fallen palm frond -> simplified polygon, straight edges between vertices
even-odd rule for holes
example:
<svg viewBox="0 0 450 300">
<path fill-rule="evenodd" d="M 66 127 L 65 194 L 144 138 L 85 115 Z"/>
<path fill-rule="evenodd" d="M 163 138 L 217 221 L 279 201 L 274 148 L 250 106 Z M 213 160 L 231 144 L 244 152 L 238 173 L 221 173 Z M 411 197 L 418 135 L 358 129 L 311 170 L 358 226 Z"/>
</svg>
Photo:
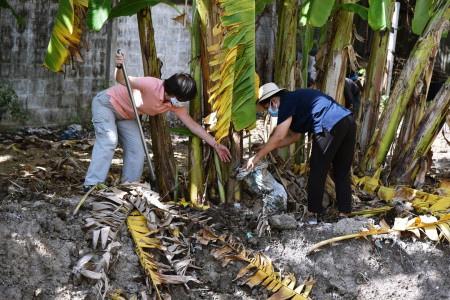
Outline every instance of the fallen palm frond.
<svg viewBox="0 0 450 300">
<path fill-rule="evenodd" d="M 201 244 L 206 245 L 211 241 L 213 242 L 220 241 L 226 245 L 223 247 L 211 252 L 215 258 L 222 261 L 222 266 L 226 266 L 232 260 L 239 260 L 247 262 L 249 264 L 240 270 L 235 280 L 244 278 L 242 284 L 246 284 L 251 288 L 260 284 L 266 289 L 274 293 L 268 300 L 288 299 L 299 300 L 310 299 L 309 294 L 315 281 L 309 276 L 303 283 L 296 288 L 296 279 L 291 273 L 283 278 L 280 272 L 275 272 L 274 267 L 270 259 L 263 254 L 256 252 L 247 252 L 243 244 L 234 240 L 231 234 L 228 238 L 226 234 L 219 236 L 213 233 L 211 229 L 205 226 L 199 233 L 198 240 Z"/>
<path fill-rule="evenodd" d="M 379 178 L 381 170 L 380 168 L 373 177 L 366 176 L 361 178 L 354 176 L 352 178 L 353 184 L 372 194 L 377 194 L 379 197 L 387 202 L 401 202 L 403 203 L 410 202 L 413 208 L 414 208 L 420 213 L 430 213 L 437 217 L 441 217 L 448 213 L 450 206 L 450 197 L 432 194 L 410 188 L 403 186 L 386 187 L 381 185 Z M 437 192 L 441 192 L 439 189 Z"/>
<path fill-rule="evenodd" d="M 93 207 L 91 216 L 86 219 L 86 225 L 84 226 L 85 230 L 92 231 L 93 237 L 93 247 L 95 250 L 100 236 L 101 238 L 102 249 L 106 246 L 108 239 L 115 240 L 117 234 L 131 212 L 133 205 L 124 199 L 126 193 L 115 188 L 114 188 L 97 193 L 96 197 L 102 200 L 93 202 Z"/>
<path fill-rule="evenodd" d="M 127 224 L 136 245 L 136 251 L 147 275 L 149 276 L 159 298 L 162 299 L 159 287 L 163 284 L 173 284 L 186 283 L 190 281 L 200 282 L 197 279 L 191 276 L 179 275 L 168 275 L 163 273 L 171 270 L 171 267 L 163 264 L 155 259 L 155 256 L 151 254 L 148 250 L 153 249 L 167 250 L 167 248 L 161 244 L 162 240 L 158 238 L 150 238 L 151 231 L 147 226 L 147 220 L 144 216 L 139 214 L 136 212 L 129 216 L 127 220 Z"/>
<path fill-rule="evenodd" d="M 392 230 L 383 219 L 377 228 L 369 224 L 370 228 L 368 230 L 360 231 L 360 233 L 333 238 L 316 244 L 306 253 L 309 254 L 321 247 L 328 244 L 335 242 L 353 238 L 358 238 L 362 237 L 367 238 L 367 236 L 377 234 L 385 234 L 395 232 L 404 232 L 406 231 L 414 233 L 420 239 L 420 232 L 422 232 L 432 240 L 438 242 L 442 239 L 447 239 L 450 243 L 450 214 L 446 214 L 439 220 L 433 216 L 421 216 L 410 219 L 406 218 L 396 218 Z M 441 234 L 438 234 L 439 230 Z"/>
</svg>

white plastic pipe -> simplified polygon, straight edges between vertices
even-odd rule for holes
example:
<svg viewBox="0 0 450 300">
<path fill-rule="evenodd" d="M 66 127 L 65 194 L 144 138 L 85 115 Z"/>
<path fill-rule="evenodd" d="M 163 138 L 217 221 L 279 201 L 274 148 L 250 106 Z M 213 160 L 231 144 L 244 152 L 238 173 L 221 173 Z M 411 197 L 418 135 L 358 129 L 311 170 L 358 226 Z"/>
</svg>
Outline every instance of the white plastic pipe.
<svg viewBox="0 0 450 300">
<path fill-rule="evenodd" d="M 388 75 L 387 80 L 386 94 L 389 96 L 390 92 L 391 83 L 394 60 L 394 56 L 393 54 L 395 50 L 396 41 L 398 25 L 399 14 L 400 8 L 400 4 L 399 2 L 395 2 L 395 6 L 394 11 L 392 18 L 392 24 L 391 24 L 393 31 L 390 32 L 389 35 L 387 50 Z"/>
</svg>

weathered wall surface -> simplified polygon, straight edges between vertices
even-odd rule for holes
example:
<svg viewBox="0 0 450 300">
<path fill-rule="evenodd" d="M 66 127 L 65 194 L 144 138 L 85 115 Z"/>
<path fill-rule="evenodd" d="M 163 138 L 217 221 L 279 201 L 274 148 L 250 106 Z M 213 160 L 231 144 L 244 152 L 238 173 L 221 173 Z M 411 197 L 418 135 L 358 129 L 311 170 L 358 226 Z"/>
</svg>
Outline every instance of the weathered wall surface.
<svg viewBox="0 0 450 300">
<path fill-rule="evenodd" d="M 112 23 L 111 59 L 108 61 L 107 24 L 98 32 L 90 32 L 86 37 L 91 50 L 82 52 L 84 61 L 76 64 L 76 70 L 67 70 L 65 79 L 61 73 L 53 73 L 42 65 L 47 48 L 58 6 L 58 1 L 28 0 L 8 1 L 23 19 L 25 24 L 19 25 L 9 10 L 0 9 L 0 40 L 2 47 L 0 54 L 0 78 L 11 81 L 14 89 L 25 109 L 29 120 L 23 125 L 6 114 L 1 116 L 0 128 L 23 126 L 51 126 L 60 125 L 79 120 L 89 120 L 91 102 L 96 93 L 114 83 L 114 66 L 113 55 L 118 47 L 124 50 L 127 56 L 127 69 L 130 76 L 143 75 L 142 64 L 136 16 L 119 18 Z M 184 30 L 182 25 L 171 20 L 178 12 L 166 5 L 161 4 L 152 8 L 152 13 L 156 44 L 158 55 L 163 62 L 162 77 L 166 78 L 177 72 L 190 72 L 187 64 L 190 60 L 190 40 L 188 30 Z M 183 11 L 185 6 L 178 6 L 179 10 Z M 191 15 L 190 8 L 187 13 Z M 108 76 L 108 65 L 110 71 Z"/>
<path fill-rule="evenodd" d="M 114 83 L 114 54 L 117 48 L 123 49 L 127 56 L 127 69 L 130 76 L 142 76 L 143 72 L 136 16 L 119 18 L 112 22 L 111 43 L 107 42 L 107 24 L 98 32 L 90 32 L 86 38 L 90 47 L 88 52 L 83 50 L 84 62 L 76 64 L 76 70 L 67 70 L 66 78 L 60 73 L 54 73 L 42 66 L 52 29 L 59 1 L 55 0 L 14 0 L 9 2 L 24 20 L 25 25 L 18 25 L 10 10 L 0 9 L 0 78 L 11 81 L 21 103 L 26 110 L 29 121 L 22 125 L 8 115 L 0 115 L 0 129 L 21 126 L 51 126 L 67 124 L 71 122 L 88 121 L 91 114 L 90 110 L 91 102 L 95 94 Z M 177 72 L 189 72 L 190 52 L 190 41 L 189 32 L 180 24 L 172 20 L 178 13 L 172 8 L 162 3 L 152 8 L 152 17 L 158 56 L 163 63 L 162 78 L 167 78 Z M 257 71 L 263 84 L 273 79 L 272 74 L 276 39 L 274 35 L 277 19 L 275 13 L 270 10 L 258 20 L 256 41 Z M 450 36 L 442 41 L 436 64 L 448 72 L 450 70 L 449 49 Z M 176 5 L 180 11 L 184 11 L 184 5 Z M 191 10 L 188 6 L 187 16 L 191 16 Z"/>
</svg>

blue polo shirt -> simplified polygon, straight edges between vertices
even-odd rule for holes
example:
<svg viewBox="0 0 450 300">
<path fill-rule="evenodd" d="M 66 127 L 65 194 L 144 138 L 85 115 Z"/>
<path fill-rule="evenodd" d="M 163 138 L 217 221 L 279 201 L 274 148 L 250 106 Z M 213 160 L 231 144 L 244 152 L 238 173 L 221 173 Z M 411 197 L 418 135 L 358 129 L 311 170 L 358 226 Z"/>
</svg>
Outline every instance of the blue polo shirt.
<svg viewBox="0 0 450 300">
<path fill-rule="evenodd" d="M 300 133 L 318 133 L 322 132 L 324 127 L 328 131 L 330 131 L 336 123 L 346 116 L 352 113 L 352 112 L 339 104 L 331 97 L 316 90 L 312 89 L 302 89 L 282 94 L 280 98 L 280 104 L 278 116 L 278 124 L 282 123 L 292 115 L 292 121 L 290 128 L 293 132 Z"/>
</svg>

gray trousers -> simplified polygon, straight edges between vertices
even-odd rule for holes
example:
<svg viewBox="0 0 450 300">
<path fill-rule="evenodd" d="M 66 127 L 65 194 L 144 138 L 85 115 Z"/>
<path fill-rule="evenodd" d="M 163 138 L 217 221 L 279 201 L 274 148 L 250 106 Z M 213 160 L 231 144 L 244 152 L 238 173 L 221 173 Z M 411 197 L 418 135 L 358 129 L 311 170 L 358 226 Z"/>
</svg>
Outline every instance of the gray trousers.
<svg viewBox="0 0 450 300">
<path fill-rule="evenodd" d="M 123 166 L 121 180 L 123 182 L 130 182 L 140 180 L 142 174 L 145 155 L 140 136 L 140 132 L 136 120 L 132 119 L 123 119 L 117 112 L 109 101 L 110 97 L 104 90 L 95 96 L 92 105 L 92 121 L 95 128 L 96 139 L 93 150 L 91 161 L 85 180 L 84 185 L 94 185 L 97 183 L 104 183 L 108 173 L 118 142 L 120 143 L 123 149 Z"/>
</svg>

